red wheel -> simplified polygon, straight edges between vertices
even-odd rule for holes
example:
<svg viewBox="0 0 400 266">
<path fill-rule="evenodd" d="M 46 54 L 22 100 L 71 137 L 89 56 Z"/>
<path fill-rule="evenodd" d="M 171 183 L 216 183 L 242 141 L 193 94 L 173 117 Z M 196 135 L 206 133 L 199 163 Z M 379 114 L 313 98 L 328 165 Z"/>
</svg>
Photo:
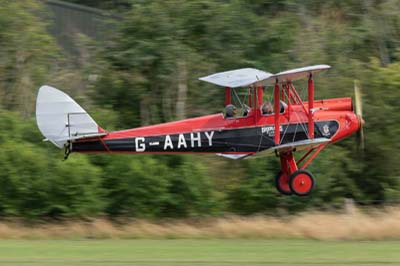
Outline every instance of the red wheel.
<svg viewBox="0 0 400 266">
<path fill-rule="evenodd" d="M 291 195 L 292 193 L 292 192 L 289 185 L 289 177 L 287 174 L 283 174 L 282 171 L 279 171 L 276 176 L 275 179 L 275 185 L 277 189 L 281 194 L 286 195 Z"/>
<path fill-rule="evenodd" d="M 315 183 L 313 175 L 308 171 L 304 170 L 298 170 L 296 171 L 290 175 L 289 180 L 289 184 L 291 191 L 295 194 L 299 196 L 308 196 L 312 191 L 314 187 Z"/>
</svg>

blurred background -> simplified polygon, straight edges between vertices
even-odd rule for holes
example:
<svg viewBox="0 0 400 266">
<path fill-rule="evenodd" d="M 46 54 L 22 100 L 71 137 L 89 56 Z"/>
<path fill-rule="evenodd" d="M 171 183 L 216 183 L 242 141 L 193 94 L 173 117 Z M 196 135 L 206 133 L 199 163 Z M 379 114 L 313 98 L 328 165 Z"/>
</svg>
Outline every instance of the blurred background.
<svg viewBox="0 0 400 266">
<path fill-rule="evenodd" d="M 177 218 L 221 217 L 225 215 L 285 215 L 307 210 L 341 210 L 347 202 L 354 202 L 359 206 L 384 206 L 400 204 L 400 124 L 400 2 L 396 0 L 299 1 L 295 0 L 260 1 L 256 0 L 192 0 L 145 1 L 139 0 L 22 0 L 16 1 L 0 0 L 0 217 L 22 217 L 31 219 L 96 217 Z M 67 161 L 63 161 L 63 151 L 44 141 L 35 123 L 35 99 L 39 86 L 47 84 L 63 90 L 80 103 L 102 127 L 109 131 L 129 128 L 220 112 L 224 106 L 224 93 L 222 89 L 199 81 L 198 77 L 225 70 L 247 67 L 252 67 L 274 73 L 288 69 L 316 64 L 329 64 L 333 69 L 316 76 L 316 99 L 354 96 L 353 81 L 360 80 L 363 95 L 366 143 L 364 150 L 358 149 L 353 136 L 322 151 L 309 168 L 317 178 L 317 188 L 310 197 L 304 198 L 282 196 L 274 188 L 273 179 L 279 168 L 279 160 L 273 157 L 252 160 L 232 161 L 214 156 L 188 155 L 90 155 L 72 154 Z"/>
</svg>

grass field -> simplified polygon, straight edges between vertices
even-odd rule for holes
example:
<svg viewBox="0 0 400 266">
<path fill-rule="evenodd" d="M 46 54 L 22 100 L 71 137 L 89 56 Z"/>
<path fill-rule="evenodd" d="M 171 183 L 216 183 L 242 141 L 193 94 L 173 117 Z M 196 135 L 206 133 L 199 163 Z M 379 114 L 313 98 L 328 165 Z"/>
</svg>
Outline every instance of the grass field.
<svg viewBox="0 0 400 266">
<path fill-rule="evenodd" d="M 131 265 L 195 265 L 204 266 L 231 265 L 355 265 L 400 265 L 400 241 L 328 241 L 306 240 L 160 240 L 140 240 L 0 240 L 0 265 L 83 265 L 87 266 L 94 265 L 116 265 L 120 266 Z"/>
</svg>

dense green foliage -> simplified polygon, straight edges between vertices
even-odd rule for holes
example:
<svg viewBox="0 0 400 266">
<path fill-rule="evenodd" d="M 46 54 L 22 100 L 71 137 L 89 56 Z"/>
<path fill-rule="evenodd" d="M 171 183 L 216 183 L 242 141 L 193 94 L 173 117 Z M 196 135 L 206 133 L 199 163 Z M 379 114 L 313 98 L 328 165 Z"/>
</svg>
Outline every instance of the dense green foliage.
<svg viewBox="0 0 400 266">
<path fill-rule="evenodd" d="M 57 48 L 54 43 L 52 37 L 46 33 L 45 24 L 37 17 L 43 10 L 40 4 L 35 1 L 12 1 L 0 0 L 0 71 L 1 75 L 0 84 L 0 102 L 6 109 L 18 110 L 25 115 L 32 111 L 34 104 L 32 101 L 35 95 L 34 87 L 48 77 L 53 68 L 57 67 L 54 61 L 57 55 Z"/>
<path fill-rule="evenodd" d="M 400 5 L 396 0 L 374 1 L 285 1 L 215 1 L 207 0 L 185 1 L 181 0 L 159 1 L 121 1 L 114 7 L 110 1 L 87 1 L 92 7 L 124 9 L 124 19 L 115 23 L 118 30 L 102 47 L 86 40 L 82 45 L 88 54 L 80 69 L 68 68 L 68 57 L 46 30 L 46 23 L 52 23 L 41 1 L 0 1 L 0 215 L 33 217 L 84 216 L 107 214 L 142 217 L 188 217 L 229 213 L 247 214 L 342 206 L 344 198 L 352 198 L 363 204 L 400 201 L 400 156 L 397 152 L 400 145 L 400 106 L 400 66 L 398 45 L 400 41 Z M 316 77 L 316 98 L 353 96 L 353 79 L 359 79 L 363 87 L 366 128 L 366 148 L 364 152 L 357 151 L 353 137 L 329 147 L 309 167 L 317 175 L 318 188 L 310 198 L 283 197 L 276 192 L 272 181 L 279 165 L 275 157 L 237 162 L 211 156 L 89 156 L 73 154 L 68 161 L 62 161 L 62 153 L 48 143 L 43 143 L 34 121 L 34 99 L 39 85 L 48 82 L 70 93 L 89 111 L 102 127 L 109 130 L 126 128 L 218 112 L 224 107 L 222 89 L 197 81 L 198 77 L 218 71 L 243 67 L 254 67 L 272 72 L 319 63 L 330 64 L 333 69 Z"/>
</svg>

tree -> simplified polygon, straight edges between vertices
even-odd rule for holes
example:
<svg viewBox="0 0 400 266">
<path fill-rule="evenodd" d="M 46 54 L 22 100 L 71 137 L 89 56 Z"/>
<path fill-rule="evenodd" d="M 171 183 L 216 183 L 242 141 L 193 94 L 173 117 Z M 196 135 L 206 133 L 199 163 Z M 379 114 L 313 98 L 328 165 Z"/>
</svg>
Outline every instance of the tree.
<svg viewBox="0 0 400 266">
<path fill-rule="evenodd" d="M 35 96 L 36 88 L 43 83 L 50 73 L 54 72 L 55 62 L 59 56 L 57 47 L 53 39 L 46 31 L 46 24 L 36 15 L 44 11 L 42 3 L 35 1 L 21 0 L 23 1 L 5 1 L 1 1 L 0 16 L 0 70 L 1 74 L 0 85 L 0 94 L 1 104 L 4 108 L 12 110 L 20 110 L 25 116 L 29 116 L 34 108 Z"/>
</svg>

